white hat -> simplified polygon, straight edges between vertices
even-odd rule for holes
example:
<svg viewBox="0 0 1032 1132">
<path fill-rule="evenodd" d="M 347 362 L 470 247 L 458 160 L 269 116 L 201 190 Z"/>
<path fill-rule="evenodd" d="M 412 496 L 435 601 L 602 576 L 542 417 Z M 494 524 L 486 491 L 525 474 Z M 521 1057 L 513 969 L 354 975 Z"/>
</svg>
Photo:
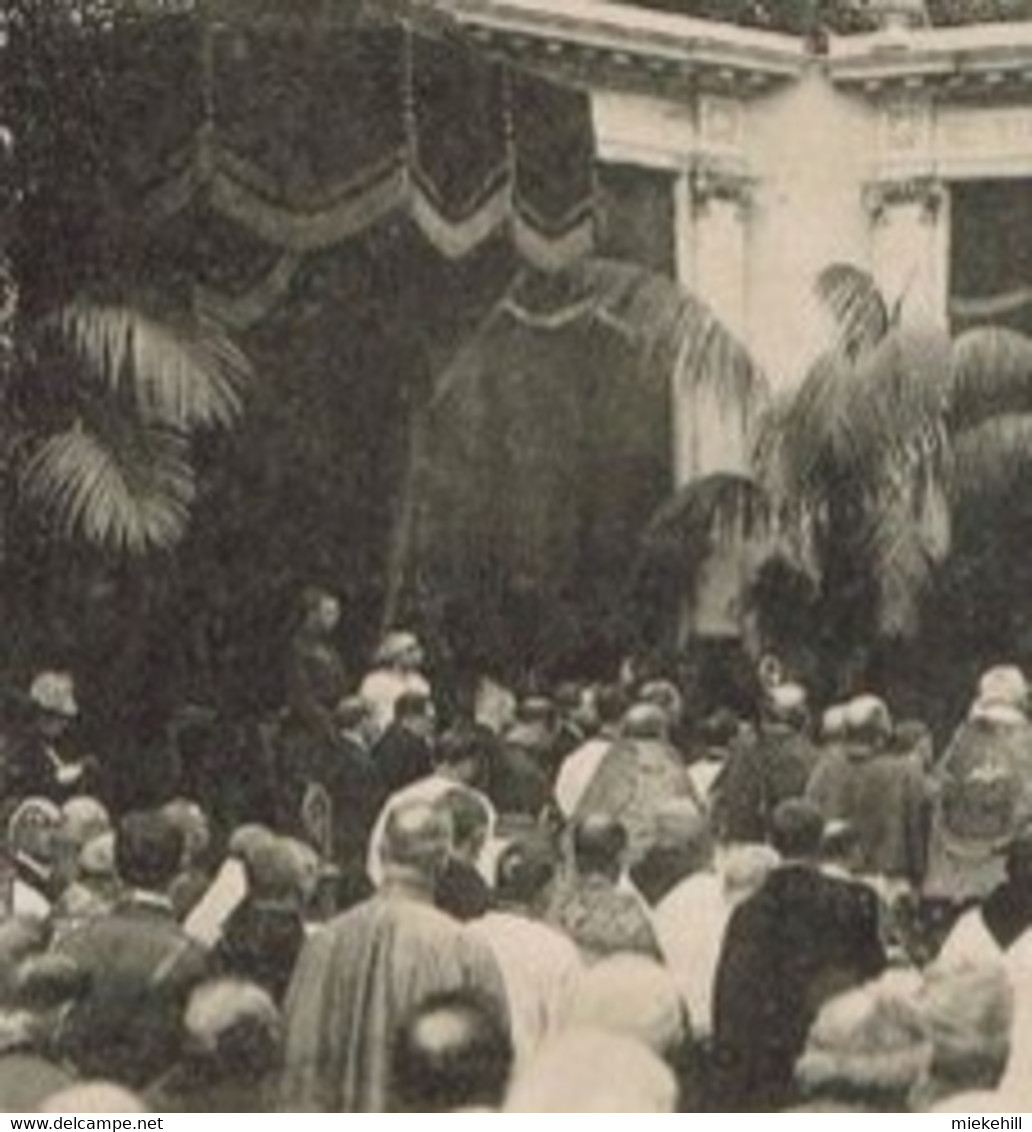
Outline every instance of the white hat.
<svg viewBox="0 0 1032 1132">
<path fill-rule="evenodd" d="M 807 692 L 801 685 L 794 683 L 781 683 L 769 689 L 767 695 L 767 704 L 770 715 L 776 719 L 783 720 L 791 720 L 805 710 L 807 703 Z"/>
<path fill-rule="evenodd" d="M 821 737 L 825 740 L 833 740 L 842 738 L 846 732 L 848 704 L 838 704 L 830 707 L 823 714 L 821 724 Z"/>
<path fill-rule="evenodd" d="M 619 1113 L 668 1114 L 673 1113 L 677 1098 L 676 1080 L 667 1065 L 641 1042 L 624 1036 L 593 1029 L 569 1028 L 549 1039 L 536 1052 L 511 1084 L 504 1108 L 505 1113 Z"/>
<path fill-rule="evenodd" d="M 75 696 L 73 679 L 70 674 L 64 672 L 46 671 L 36 676 L 30 688 L 29 697 L 39 709 L 50 714 L 71 719 L 78 716 L 78 706 Z"/>
<path fill-rule="evenodd" d="M 381 642 L 374 659 L 377 664 L 386 666 L 396 663 L 404 654 L 419 647 L 419 640 L 413 633 L 402 630 L 395 630 L 388 633 Z"/>
<path fill-rule="evenodd" d="M 845 710 L 845 727 L 847 737 L 854 740 L 886 742 L 892 735 L 893 728 L 891 715 L 885 702 L 877 697 L 869 694 L 860 696 L 850 701 Z"/>
<path fill-rule="evenodd" d="M 997 666 L 987 671 L 979 681 L 977 701 L 982 707 L 998 706 L 1023 710 L 1028 707 L 1029 689 L 1026 679 L 1020 669 L 1014 666 Z"/>
</svg>

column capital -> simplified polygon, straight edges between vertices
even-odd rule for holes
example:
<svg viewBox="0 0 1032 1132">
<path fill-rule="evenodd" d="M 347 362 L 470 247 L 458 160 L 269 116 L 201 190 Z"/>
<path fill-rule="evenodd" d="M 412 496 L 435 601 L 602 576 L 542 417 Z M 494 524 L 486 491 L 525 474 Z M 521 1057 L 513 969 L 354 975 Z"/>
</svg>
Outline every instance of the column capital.
<svg viewBox="0 0 1032 1132">
<path fill-rule="evenodd" d="M 868 183 L 863 190 L 863 205 L 871 220 L 876 224 L 884 222 L 890 209 L 914 204 L 920 209 L 921 219 L 927 223 L 935 223 L 942 209 L 947 195 L 947 187 L 939 177 L 932 175 L 920 175 L 903 178 L 884 179 Z"/>
<path fill-rule="evenodd" d="M 756 179 L 739 166 L 707 158 L 696 158 L 690 163 L 687 173 L 692 204 L 696 214 L 705 214 L 713 201 L 723 201 L 733 204 L 744 221 L 754 201 Z"/>
</svg>

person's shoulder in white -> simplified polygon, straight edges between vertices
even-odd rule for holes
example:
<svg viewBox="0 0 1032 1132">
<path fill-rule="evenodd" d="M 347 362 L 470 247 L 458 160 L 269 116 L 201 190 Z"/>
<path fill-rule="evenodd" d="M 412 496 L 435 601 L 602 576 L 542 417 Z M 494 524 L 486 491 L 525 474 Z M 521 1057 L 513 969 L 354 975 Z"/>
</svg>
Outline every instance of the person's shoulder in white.
<svg viewBox="0 0 1032 1132">
<path fill-rule="evenodd" d="M 564 760 L 559 770 L 554 789 L 555 799 L 565 817 L 570 818 L 576 809 L 595 772 L 612 743 L 611 739 L 596 736 L 586 741 L 569 754 Z"/>
<path fill-rule="evenodd" d="M 503 951 L 527 966 L 568 965 L 579 967 L 581 962 L 578 950 L 570 939 L 552 926 L 526 916 L 502 911 L 491 911 L 467 925 L 467 931 L 483 939 L 496 950 Z"/>
<path fill-rule="evenodd" d="M 701 953 L 709 947 L 713 939 L 722 937 L 730 912 L 721 877 L 716 872 L 706 871 L 693 874 L 680 882 L 660 900 L 652 912 L 652 920 L 662 950 L 669 962 L 673 957 L 689 953 Z"/>
<path fill-rule="evenodd" d="M 987 927 L 980 906 L 975 906 L 964 912 L 958 919 L 950 931 L 939 953 L 939 961 L 952 963 L 985 961 L 1002 958 L 1003 952 Z"/>
</svg>

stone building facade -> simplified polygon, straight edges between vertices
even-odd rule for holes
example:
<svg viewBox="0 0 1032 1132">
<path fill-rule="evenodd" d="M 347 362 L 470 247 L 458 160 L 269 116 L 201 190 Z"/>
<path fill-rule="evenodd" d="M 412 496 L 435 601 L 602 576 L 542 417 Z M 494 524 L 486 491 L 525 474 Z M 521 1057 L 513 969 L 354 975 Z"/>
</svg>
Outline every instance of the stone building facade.
<svg viewBox="0 0 1032 1132">
<path fill-rule="evenodd" d="M 1032 330 L 1032 20 L 1025 18 L 947 26 L 907 26 L 908 20 L 887 19 L 880 30 L 814 38 L 598 0 L 452 0 L 462 22 L 489 49 L 591 89 L 598 147 L 600 187 L 613 221 L 608 237 L 617 251 L 669 272 L 709 303 L 765 368 L 775 389 L 792 388 L 827 335 L 812 290 L 818 272 L 832 262 L 847 262 L 871 271 L 890 301 L 900 300 L 904 318 L 960 327 L 991 319 Z M 739 470 L 745 457 L 731 431 L 676 430 L 674 462 L 681 480 L 713 470 Z"/>
</svg>

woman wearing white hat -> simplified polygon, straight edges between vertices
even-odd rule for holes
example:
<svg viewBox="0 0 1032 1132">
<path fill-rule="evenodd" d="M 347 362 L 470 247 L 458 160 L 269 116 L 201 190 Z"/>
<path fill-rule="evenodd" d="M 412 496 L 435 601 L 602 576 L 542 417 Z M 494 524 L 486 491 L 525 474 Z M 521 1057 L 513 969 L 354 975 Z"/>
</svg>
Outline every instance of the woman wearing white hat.
<svg viewBox="0 0 1032 1132">
<path fill-rule="evenodd" d="M 26 728 L 11 744 L 4 759 L 2 789 L 4 801 L 36 795 L 61 803 L 76 795 L 96 794 L 99 768 L 94 758 L 74 758 L 67 741 L 67 734 L 79 715 L 73 678 L 68 672 L 44 671 L 35 676 L 29 690 L 29 715 Z"/>
<path fill-rule="evenodd" d="M 429 684 L 421 670 L 424 662 L 424 653 L 418 638 L 412 632 L 397 630 L 387 633 L 374 656 L 375 667 L 365 678 L 360 689 L 360 696 L 372 706 L 374 730 L 377 736 L 382 735 L 392 720 L 396 702 L 404 694 L 410 692 L 429 697 L 431 693 Z"/>
<path fill-rule="evenodd" d="M 933 779 L 933 805 L 928 870 L 924 884 L 924 896 L 957 904 L 985 898 L 1005 877 L 1003 849 L 1032 816 L 1032 724 L 1028 719 L 1029 689 L 1023 674 L 1016 667 L 1002 666 L 989 670 L 981 679 L 974 704 L 935 769 Z"/>
</svg>

